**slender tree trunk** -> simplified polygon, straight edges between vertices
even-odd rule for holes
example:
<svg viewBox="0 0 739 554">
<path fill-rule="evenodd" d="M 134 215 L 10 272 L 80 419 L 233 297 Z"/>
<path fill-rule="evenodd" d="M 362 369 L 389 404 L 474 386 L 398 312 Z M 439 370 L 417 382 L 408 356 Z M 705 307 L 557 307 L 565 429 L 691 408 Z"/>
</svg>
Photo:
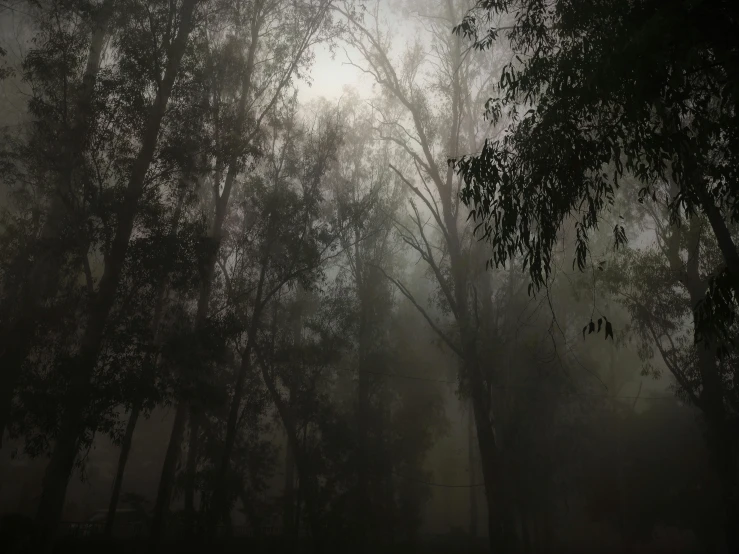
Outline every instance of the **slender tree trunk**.
<svg viewBox="0 0 739 554">
<path fill-rule="evenodd" d="M 304 499 L 309 523 L 311 527 L 314 552 L 321 552 L 322 542 L 322 533 L 319 522 L 316 501 L 316 485 L 314 477 L 311 472 L 308 461 L 305 456 L 305 446 L 301 447 L 298 430 L 292 414 L 277 389 L 276 385 L 265 364 L 260 364 L 263 378 L 269 393 L 276 406 L 295 455 L 295 464 L 299 479 L 300 495 Z"/>
<path fill-rule="evenodd" d="M 159 545 L 165 526 L 165 520 L 168 512 L 175 481 L 177 463 L 180 456 L 180 449 L 187 419 L 187 407 L 183 404 L 179 404 L 176 410 L 172 429 L 163 465 L 151 524 L 149 546 L 148 550 L 150 554 L 156 554 L 159 549 Z"/>
<path fill-rule="evenodd" d="M 301 529 L 302 519 L 302 510 L 303 502 L 302 489 L 299 479 L 298 481 L 298 485 L 296 489 L 295 510 L 295 515 L 294 526 L 299 543 L 302 543 Z M 303 433 L 303 448 L 305 448 L 306 440 L 306 428 Z M 293 455 L 293 461 L 294 459 L 294 453 Z"/>
<path fill-rule="evenodd" d="M 179 31 L 169 50 L 165 74 L 150 113 L 142 138 L 142 144 L 133 167 L 118 220 L 115 234 L 98 290 L 92 302 L 88 321 L 81 343 L 78 366 L 72 383 L 71 394 L 63 415 L 61 429 L 43 481 L 43 489 L 37 514 L 37 521 L 44 550 L 49 551 L 52 545 L 63 507 L 67 487 L 76 456 L 79 440 L 88 423 L 87 410 L 92 392 L 91 381 L 103 340 L 105 326 L 114 303 L 126 256 L 140 197 L 142 193 L 146 175 L 155 153 L 162 121 L 186 46 L 191 28 L 192 13 L 198 0 L 185 0 L 182 7 Z"/>
<path fill-rule="evenodd" d="M 213 538 L 218 524 L 224 518 L 226 510 L 226 482 L 231 456 L 236 440 L 238 428 L 238 419 L 240 411 L 244 385 L 248 374 L 251 369 L 251 360 L 255 337 L 259 324 L 262 306 L 262 294 L 266 272 L 266 258 L 263 262 L 255 302 L 255 309 L 252 315 L 252 321 L 247 332 L 247 343 L 242 355 L 241 363 L 239 368 L 229 411 L 223 448 L 216 473 L 211 512 L 206 529 L 206 538 Z"/>
<path fill-rule="evenodd" d="M 283 516 L 284 533 L 287 540 L 289 553 L 295 551 L 296 532 L 295 485 L 295 466 L 294 453 L 289 439 L 286 444 L 285 461 L 285 482 Z M 292 361 L 292 371 L 289 377 L 288 386 L 288 405 L 291 411 L 296 400 L 296 373 L 300 371 L 301 361 L 302 333 L 302 303 L 303 299 L 302 288 L 298 285 L 296 292 L 295 305 L 295 311 L 292 315 L 293 319 L 292 323 L 293 347 L 294 353 Z"/>
<path fill-rule="evenodd" d="M 357 393 L 358 397 L 358 410 L 357 414 L 358 426 L 358 444 L 359 448 L 357 460 L 358 496 L 358 512 L 359 534 L 356 545 L 359 552 L 365 552 L 369 550 L 371 540 L 369 531 L 372 527 L 371 522 L 372 517 L 370 505 L 369 490 L 370 473 L 369 460 L 370 455 L 368 442 L 369 408 L 369 384 L 368 349 L 366 333 L 366 328 L 364 332 L 360 331 L 360 353 L 358 383 Z M 366 314 L 362 314 L 362 319 L 366 327 Z M 368 306 L 361 306 L 363 312 L 367 310 Z"/>
<path fill-rule="evenodd" d="M 288 552 L 293 552 L 295 547 L 295 537 L 296 533 L 295 524 L 296 518 L 295 499 L 295 471 L 294 456 L 290 442 L 288 441 L 286 446 L 285 459 L 285 477 L 284 492 L 283 521 L 284 533 L 286 537 L 288 545 Z"/>
<path fill-rule="evenodd" d="M 189 430 L 189 440 L 187 458 L 185 472 L 184 495 L 184 510 L 185 534 L 190 536 L 199 534 L 196 523 L 195 497 L 195 483 L 197 471 L 199 446 L 200 416 L 196 408 L 191 408 L 189 414 L 190 429 Z"/>
<path fill-rule="evenodd" d="M 105 535 L 110 536 L 112 532 L 120 494 L 122 487 L 126 464 L 130 453 L 134 431 L 138 420 L 141 409 L 141 404 L 137 403 L 132 408 L 126 428 L 120 452 L 116 475 L 113 486 L 105 527 Z"/>
<path fill-rule="evenodd" d="M 369 437 L 370 415 L 370 386 L 369 377 L 372 370 L 371 361 L 373 326 L 377 325 L 372 321 L 371 315 L 374 309 L 375 296 L 373 292 L 373 278 L 364 262 L 365 253 L 361 246 L 361 231 L 357 228 L 355 234 L 354 256 L 355 260 L 355 283 L 359 300 L 358 356 L 357 417 L 358 448 L 357 457 L 357 520 L 359 530 L 356 539 L 357 552 L 366 552 L 374 549 L 375 543 L 372 539 L 376 527 L 372 512 L 370 496 L 370 454 Z"/>
<path fill-rule="evenodd" d="M 473 407 L 470 404 L 468 415 L 468 450 L 469 472 L 470 483 L 475 484 L 477 477 L 477 470 L 475 461 L 475 435 Z M 473 539 L 477 537 L 478 531 L 477 488 L 472 485 L 469 490 L 469 513 L 470 517 L 469 528 L 469 534 Z"/>
<path fill-rule="evenodd" d="M 503 489 L 495 484 L 501 479 L 501 463 L 493 427 L 492 400 L 488 393 L 488 387 L 478 360 L 477 337 L 477 330 L 470 322 L 467 272 L 458 235 L 457 222 L 449 201 L 442 203 L 445 222 L 450 239 L 448 240 L 457 312 L 457 323 L 463 343 L 462 356 L 464 371 L 470 385 L 470 398 L 473 410 L 488 512 L 488 528 L 491 553 L 499 549 L 506 553 L 513 545 L 510 535 L 510 530 L 504 521 L 503 499 Z M 447 189 L 451 189 L 452 171 L 449 167 L 447 179 Z"/>
<path fill-rule="evenodd" d="M 216 473 L 211 512 L 206 532 L 208 538 L 214 537 L 216 527 L 223 519 L 226 513 L 226 482 L 232 453 L 235 445 L 238 428 L 238 420 L 240 411 L 244 385 L 246 377 L 251 370 L 251 360 L 253 343 L 256 327 L 254 323 L 259 316 L 255 314 L 252 329 L 248 334 L 247 345 L 242 355 L 242 360 L 239 368 L 229 411 L 223 448 Z"/>
</svg>

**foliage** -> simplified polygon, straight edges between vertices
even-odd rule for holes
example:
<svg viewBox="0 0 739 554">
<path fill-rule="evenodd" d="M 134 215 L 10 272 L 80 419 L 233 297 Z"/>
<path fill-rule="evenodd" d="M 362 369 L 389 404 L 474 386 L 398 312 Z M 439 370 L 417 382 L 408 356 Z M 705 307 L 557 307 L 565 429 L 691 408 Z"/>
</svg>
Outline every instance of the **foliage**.
<svg viewBox="0 0 739 554">
<path fill-rule="evenodd" d="M 724 239 L 725 222 L 736 217 L 737 117 L 738 77 L 736 52 L 727 36 L 736 36 L 736 6 L 720 2 L 686 2 L 675 5 L 650 1 L 557 2 L 482 0 L 454 31 L 473 40 L 475 49 L 486 49 L 503 36 L 509 41 L 516 57 L 500 71 L 500 95 L 487 102 L 487 116 L 494 122 L 509 118 L 502 136 L 488 139 L 479 153 L 458 158 L 456 168 L 465 179 L 463 198 L 482 233 L 493 245 L 492 261 L 499 264 L 521 254 L 535 288 L 540 289 L 552 272 L 552 251 L 563 223 L 573 218 L 577 230 L 575 262 L 581 270 L 587 265 L 589 237 L 603 224 L 612 227 L 617 248 L 627 241 L 623 221 L 606 217 L 623 177 L 634 176 L 642 186 L 640 201 L 658 201 L 656 185 L 669 180 L 680 188 L 671 205 L 674 215 L 681 211 L 707 214 L 716 235 Z M 722 252 L 730 267 L 737 251 L 732 244 L 723 241 Z M 718 279 L 714 283 L 725 297 L 736 287 Z M 731 323 L 723 313 L 724 329 Z M 737 275 L 730 270 L 735 284 Z"/>
</svg>

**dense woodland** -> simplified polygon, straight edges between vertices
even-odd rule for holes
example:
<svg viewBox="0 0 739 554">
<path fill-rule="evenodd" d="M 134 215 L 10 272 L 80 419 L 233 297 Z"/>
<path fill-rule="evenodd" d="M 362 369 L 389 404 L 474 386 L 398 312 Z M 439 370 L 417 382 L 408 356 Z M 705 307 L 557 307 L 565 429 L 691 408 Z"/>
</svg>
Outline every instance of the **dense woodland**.
<svg viewBox="0 0 739 554">
<path fill-rule="evenodd" d="M 13 553 L 90 552 L 201 552 L 358 553 L 739 552 L 739 351 L 736 316 L 739 291 L 739 8 L 728 0 L 5 0 L 0 3 L 0 444 L 0 551 Z M 321 58 L 357 77 L 333 97 L 306 96 Z"/>
</svg>

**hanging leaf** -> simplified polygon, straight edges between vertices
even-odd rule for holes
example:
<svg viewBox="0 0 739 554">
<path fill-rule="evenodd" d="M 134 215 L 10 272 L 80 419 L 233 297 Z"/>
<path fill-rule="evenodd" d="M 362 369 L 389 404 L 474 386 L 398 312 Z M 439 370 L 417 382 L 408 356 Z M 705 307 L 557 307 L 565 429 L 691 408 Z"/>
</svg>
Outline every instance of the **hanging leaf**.
<svg viewBox="0 0 739 554">
<path fill-rule="evenodd" d="M 595 325 L 593 321 L 591 320 L 588 326 L 589 330 L 588 334 L 592 334 L 595 330 Z"/>
<path fill-rule="evenodd" d="M 598 334 L 600 332 L 603 320 L 603 318 L 599 318 L 598 321 L 598 326 L 597 330 Z"/>
<path fill-rule="evenodd" d="M 605 335 L 606 341 L 610 335 L 611 339 L 613 339 L 614 338 L 612 326 L 611 322 L 606 322 L 605 333 Z"/>
<path fill-rule="evenodd" d="M 588 328 L 588 325 L 587 325 L 583 327 L 583 332 L 582 330 L 583 338 L 584 339 L 585 339 L 585 335 Z"/>
</svg>

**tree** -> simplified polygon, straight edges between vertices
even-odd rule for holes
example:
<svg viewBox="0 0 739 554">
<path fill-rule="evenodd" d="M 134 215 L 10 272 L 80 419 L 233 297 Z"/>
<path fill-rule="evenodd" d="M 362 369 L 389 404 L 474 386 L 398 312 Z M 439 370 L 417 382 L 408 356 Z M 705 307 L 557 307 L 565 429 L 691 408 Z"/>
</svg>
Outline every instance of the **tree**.
<svg viewBox="0 0 739 554">
<path fill-rule="evenodd" d="M 29 52 L 23 63 L 24 77 L 32 86 L 33 100 L 29 103 L 30 115 L 35 119 L 28 143 L 18 145 L 8 153 L 12 171 L 9 185 L 28 172 L 41 179 L 49 179 L 52 184 L 38 187 L 49 207 L 43 211 L 43 223 L 25 231 L 27 235 L 20 249 L 8 254 L 14 262 L 5 279 L 10 290 L 18 290 L 19 294 L 5 294 L 2 299 L 3 323 L 0 329 L 0 364 L 3 368 L 0 398 L 0 444 L 6 427 L 13 397 L 24 364 L 34 343 L 34 335 L 41 320 L 50 316 L 44 303 L 55 299 L 69 255 L 77 261 L 89 248 L 80 215 L 85 209 L 84 202 L 89 176 L 85 161 L 96 111 L 93 102 L 104 42 L 110 33 L 109 25 L 113 15 L 113 1 L 109 0 L 99 5 L 83 2 L 79 12 L 69 10 L 55 1 L 36 18 L 38 47 Z"/>
<path fill-rule="evenodd" d="M 343 106 L 343 117 L 347 122 L 348 130 L 339 158 L 334 166 L 331 177 L 334 208 L 345 265 L 339 269 L 338 280 L 348 279 L 356 305 L 351 332 L 356 347 L 357 385 L 356 412 L 357 452 L 357 508 L 356 515 L 358 548 L 367 550 L 378 539 L 380 530 L 372 519 L 378 511 L 371 506 L 371 485 L 378 468 L 370 467 L 377 455 L 368 444 L 377 418 L 373 417 L 372 394 L 373 369 L 385 366 L 388 343 L 387 329 L 391 322 L 393 302 L 389 284 L 381 272 L 390 270 L 389 265 L 393 264 L 392 222 L 397 212 L 403 190 L 398 187 L 397 179 L 388 165 L 390 150 L 387 144 L 377 144 L 371 141 L 373 120 L 371 112 L 360 109 L 358 98 L 350 96 Z"/>
<path fill-rule="evenodd" d="M 449 35 L 448 30 L 469 6 L 463 2 L 437 3 L 420 17 L 434 43 L 435 62 L 426 82 L 424 49 L 420 41 L 409 44 L 400 64 L 393 62 L 390 36 L 380 31 L 377 7 L 365 23 L 358 14 L 342 11 L 354 30 L 350 42 L 361 54 L 363 62 L 357 66 L 372 77 L 381 88 L 386 104 L 379 107 L 378 138 L 394 145 L 403 156 L 404 166 L 391 165 L 392 169 L 410 191 L 410 218 L 395 223 L 399 237 L 426 265 L 438 288 L 436 303 L 455 320 L 451 330 L 437 324 L 402 281 L 387 274 L 387 278 L 421 311 L 448 348 L 458 355 L 462 364 L 460 372 L 464 392 L 471 396 L 488 506 L 488 526 L 491 548 L 506 548 L 512 537 L 500 497 L 501 455 L 495 439 L 494 418 L 498 407 L 493 405 L 488 378 L 481 364 L 479 348 L 480 330 L 475 316 L 478 307 L 476 297 L 478 283 L 474 281 L 474 256 L 471 252 L 465 209 L 459 200 L 458 189 L 461 184 L 450 167 L 444 165 L 443 158 L 456 156 L 476 143 L 477 126 L 471 117 L 477 101 L 488 94 L 489 81 L 485 78 L 477 79 L 476 73 L 489 65 L 489 59 L 464 55 L 460 38 Z M 485 299 L 488 295 L 482 291 L 477 298 Z"/>
<path fill-rule="evenodd" d="M 272 149 L 266 160 L 269 169 L 244 191 L 240 208 L 234 222 L 233 242 L 227 258 L 220 262 L 227 282 L 227 292 L 244 330 L 238 349 L 241 361 L 231 397 L 223 449 L 216 478 L 210 525 L 217 524 L 224 514 L 225 479 L 235 441 L 244 385 L 256 359 L 270 359 L 259 353 L 263 318 L 273 300 L 287 285 L 302 281 L 307 284 L 321 267 L 323 258 L 333 245 L 333 238 L 326 225 L 319 217 L 320 200 L 324 176 L 340 142 L 341 132 L 329 116 L 319 120 L 312 132 L 299 129 L 294 102 L 288 102 L 284 113 L 273 113 Z M 305 475 L 297 453 L 297 437 L 294 425 L 288 425 L 290 442 L 296 457 L 298 472 Z M 273 400 L 278 398 L 264 361 L 260 362 L 262 373 Z M 286 415 L 281 403 L 276 401 L 281 417 L 285 419 Z M 309 494 L 306 501 L 314 501 Z"/>
<path fill-rule="evenodd" d="M 517 56 L 500 72 L 500 95 L 489 100 L 485 112 L 492 121 L 510 120 L 502 136 L 488 139 L 479 152 L 459 157 L 454 163 L 466 182 L 462 195 L 481 231 L 493 246 L 492 261 L 499 264 L 518 254 L 525 258 L 532 283 L 539 290 L 552 271 L 552 250 L 563 223 L 573 218 L 577 231 L 576 261 L 581 269 L 586 266 L 589 236 L 606 221 L 605 215 L 624 176 L 634 176 L 642 186 L 642 198 L 657 198 L 654 186 L 669 180 L 677 185 L 678 193 L 670 200 L 674 215 L 681 210 L 706 215 L 720 249 L 726 268 L 713 278 L 704 311 L 713 314 L 713 331 L 728 331 L 734 319 L 734 296 L 739 290 L 739 255 L 728 224 L 736 219 L 737 111 L 739 68 L 736 45 L 737 7 L 729 2 L 684 3 L 678 6 L 656 1 L 555 2 L 549 5 L 537 1 L 481 0 L 455 29 L 457 35 L 471 38 L 473 48 L 484 51 L 504 36 Z M 627 241 L 623 224 L 612 221 L 616 246 Z"/>
<path fill-rule="evenodd" d="M 197 1 L 185 0 L 178 11 L 167 10 L 163 15 L 176 31 L 164 49 L 155 53 L 158 68 L 152 76 L 158 85 L 155 95 L 145 101 L 146 108 L 137 142 L 131 149 L 134 154 L 128 163 L 122 195 L 109 241 L 106 245 L 104 266 L 96 288 L 92 278 L 87 256 L 89 244 L 83 250 L 83 262 L 90 297 L 80 318 L 78 347 L 72 356 L 75 370 L 70 374 L 69 391 L 60 418 L 59 429 L 44 481 L 44 486 L 36 520 L 41 530 L 40 537 L 44 549 L 50 548 L 63 505 L 68 481 L 76 459 L 81 437 L 93 426 L 90 411 L 93 389 L 92 380 L 96 370 L 110 315 L 116 301 L 118 289 L 123 274 L 130 241 L 149 171 L 156 156 L 162 125 L 175 83 L 181 75 L 180 64 L 187 48 L 193 25 L 193 16 Z M 122 51 L 126 51 L 126 40 L 118 43 Z M 43 59 L 30 57 L 29 64 Z"/>
<path fill-rule="evenodd" d="M 263 123 L 309 61 L 311 49 L 315 44 L 330 37 L 333 31 L 327 11 L 331 1 L 304 2 L 289 6 L 280 0 L 259 0 L 252 3 L 235 5 L 227 13 L 228 19 L 240 32 L 232 37 L 221 21 L 206 46 L 205 57 L 210 60 L 208 100 L 212 148 L 206 156 L 209 169 L 208 181 L 213 197 L 210 235 L 194 322 L 195 332 L 201 330 L 207 319 L 223 236 L 223 226 L 229 212 L 229 201 L 241 175 L 258 157 Z M 151 537 L 151 549 L 156 548 L 173 490 L 176 466 L 188 416 L 190 420 L 190 439 L 188 451 L 188 483 L 186 489 L 186 508 L 192 517 L 194 510 L 194 493 L 192 481 L 196 463 L 199 419 L 198 406 L 186 401 L 178 403 L 167 453 L 163 466 Z"/>
<path fill-rule="evenodd" d="M 736 534 L 736 522 L 738 517 L 737 464 L 739 400 L 734 382 L 736 378 L 735 351 L 731 350 L 722 356 L 716 345 L 696 344 L 693 338 L 699 320 L 694 310 L 703 300 L 708 290 L 710 280 L 723 270 L 723 258 L 706 217 L 681 213 L 681 220 L 677 220 L 671 206 L 677 193 L 676 186 L 659 188 L 666 200 L 648 203 L 642 209 L 642 225 L 648 223 L 655 228 L 656 243 L 653 247 L 623 252 L 605 273 L 605 284 L 609 293 L 628 309 L 631 319 L 628 329 L 632 331 L 647 372 L 656 372 L 652 359 L 657 356 L 676 380 L 679 395 L 702 411 L 708 427 L 707 443 L 712 455 L 715 469 L 722 483 L 726 539 L 731 550 L 739 544 Z"/>
</svg>

